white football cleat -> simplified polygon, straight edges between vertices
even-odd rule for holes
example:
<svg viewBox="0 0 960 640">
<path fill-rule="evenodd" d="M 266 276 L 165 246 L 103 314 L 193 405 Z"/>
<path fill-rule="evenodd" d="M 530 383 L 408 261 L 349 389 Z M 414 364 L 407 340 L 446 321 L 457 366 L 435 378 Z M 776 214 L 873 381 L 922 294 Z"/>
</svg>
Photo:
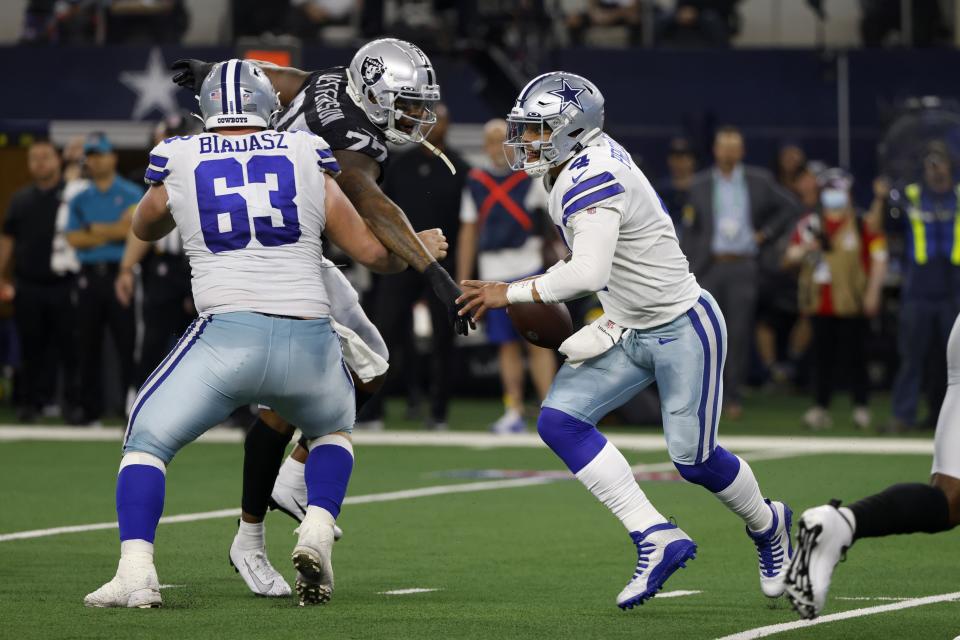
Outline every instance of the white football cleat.
<svg viewBox="0 0 960 640">
<path fill-rule="evenodd" d="M 238 547 L 238 535 L 232 543 L 229 553 L 230 564 L 242 578 L 252 592 L 258 596 L 271 597 L 285 597 L 291 595 L 291 588 L 280 573 L 273 567 L 266 555 L 265 549 L 243 550 Z"/>
<path fill-rule="evenodd" d="M 770 528 L 766 532 L 755 533 L 747 529 L 748 534 L 755 544 L 758 554 L 761 589 L 764 595 L 770 598 L 777 598 L 784 594 L 784 578 L 793 553 L 790 531 L 792 519 L 792 510 L 782 502 L 772 502 L 768 499 L 764 501 L 770 506 L 773 516 L 773 521 Z"/>
<path fill-rule="evenodd" d="M 802 618 L 812 619 L 818 616 L 824 608 L 834 569 L 853 541 L 853 528 L 838 508 L 839 502 L 807 509 L 800 518 L 798 529 L 798 546 L 786 576 L 786 593 L 793 607 Z"/>
<path fill-rule="evenodd" d="M 632 608 L 655 596 L 670 576 L 678 569 L 686 566 L 686 561 L 695 558 L 697 546 L 685 533 L 672 523 L 665 523 L 650 527 L 642 532 L 631 532 L 630 536 L 637 548 L 638 558 L 635 571 L 630 581 L 617 597 L 617 606 L 624 610 Z"/>
<path fill-rule="evenodd" d="M 156 608 L 161 606 L 162 602 L 156 570 L 152 560 L 141 558 L 121 558 L 114 578 L 84 598 L 84 605 L 88 607 L 107 608 L 111 607 L 134 608 Z"/>
<path fill-rule="evenodd" d="M 268 505 L 269 509 L 281 511 L 297 521 L 302 523 L 308 505 L 307 501 L 306 484 L 301 487 L 295 487 L 277 482 L 274 486 Z M 341 540 L 344 531 L 334 524 L 334 541 Z"/>
<path fill-rule="evenodd" d="M 300 536 L 292 554 L 292 561 L 298 573 L 295 585 L 301 607 L 310 604 L 324 604 L 331 599 L 334 586 L 334 577 L 331 557 L 334 540 L 334 527 L 331 523 L 312 517 L 315 512 L 310 512 L 295 532 Z"/>
</svg>

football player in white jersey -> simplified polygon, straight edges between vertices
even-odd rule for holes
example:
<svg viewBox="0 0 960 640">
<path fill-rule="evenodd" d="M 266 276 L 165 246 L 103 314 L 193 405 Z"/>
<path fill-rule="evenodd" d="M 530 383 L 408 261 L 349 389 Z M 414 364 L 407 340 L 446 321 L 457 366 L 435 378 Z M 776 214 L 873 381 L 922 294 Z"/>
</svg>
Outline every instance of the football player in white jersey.
<svg viewBox="0 0 960 640">
<path fill-rule="evenodd" d="M 783 595 L 783 574 L 790 557 L 790 510 L 785 504 L 764 499 L 748 463 L 718 445 L 717 427 L 722 401 L 722 372 L 726 348 L 724 317 L 711 295 L 698 285 L 681 250 L 670 218 L 650 183 L 621 146 L 603 132 L 603 97 L 595 85 L 584 78 L 567 72 L 551 72 L 535 78 L 522 91 L 507 119 L 511 130 L 505 149 L 513 167 L 543 177 L 549 193 L 549 212 L 572 253 L 542 276 L 512 283 L 464 281 L 463 314 L 518 304 L 562 302 L 597 293 L 605 315 L 569 338 L 560 348 L 567 358 L 543 404 L 538 421 L 539 435 L 585 486 L 623 522 L 638 551 L 635 574 L 616 599 L 620 608 L 631 608 L 654 596 L 671 574 L 695 556 L 696 547 L 690 537 L 655 509 L 635 480 L 626 458 L 595 428 L 598 421 L 653 382 L 658 383 L 668 453 L 683 478 L 707 488 L 744 521 L 758 553 L 762 593 L 771 598 Z"/>
<path fill-rule="evenodd" d="M 382 243 L 427 277 L 437 295 L 448 304 L 459 333 L 467 332 L 469 322 L 455 315 L 455 301 L 461 291 L 437 261 L 446 256 L 447 242 L 438 229 L 414 233 L 403 211 L 384 194 L 379 186 L 389 159 L 388 141 L 395 144 L 422 143 L 436 119 L 433 108 L 440 95 L 437 77 L 428 57 L 414 44 L 389 37 L 369 42 L 357 51 L 349 65 L 310 72 L 255 61 L 279 93 L 282 109 L 274 127 L 281 131 L 310 131 L 327 141 L 341 170 L 336 181 Z M 307 506 L 303 464 L 308 453 L 303 437 L 287 458 L 283 455 L 297 427 L 274 411 L 261 406 L 258 419 L 247 432 L 245 443 L 241 520 L 229 551 L 230 561 L 252 591 L 259 595 L 284 595 L 285 582 L 266 559 L 263 522 L 269 505 L 301 521 Z M 358 410 L 382 385 L 389 355 L 384 340 L 359 303 L 358 294 L 340 271 L 328 261 L 323 273 L 337 331 L 341 334 L 347 364 L 356 375 L 356 400 Z M 175 82 L 197 93 L 213 63 L 190 59 L 174 62 Z"/>
<path fill-rule="evenodd" d="M 960 316 L 955 321 L 948 340 L 947 353 L 948 386 L 936 427 L 930 483 L 900 483 L 844 507 L 838 500 L 803 511 L 798 523 L 797 549 L 786 575 L 787 595 L 797 613 L 804 619 L 816 618 L 825 606 L 834 571 L 847 549 L 860 539 L 912 533 L 937 533 L 950 530 L 960 525 Z"/>
<path fill-rule="evenodd" d="M 153 149 L 145 178 L 152 184 L 137 208 L 132 227 L 140 240 L 153 241 L 178 228 L 191 266 L 193 296 L 200 315 L 142 388 L 132 407 L 115 491 L 122 553 L 115 578 L 84 598 L 91 607 L 156 607 L 162 603 L 153 556 L 153 544 L 164 501 L 166 466 L 180 449 L 244 404 L 266 402 L 297 423 L 310 440 L 306 471 L 308 505 L 293 554 L 300 605 L 329 601 L 333 587 L 331 556 L 335 525 L 354 463 L 350 434 L 354 420 L 353 383 L 330 319 L 330 302 L 323 286 L 321 237 L 323 233 L 358 261 L 379 272 L 396 272 L 406 266 L 377 240 L 332 178 L 340 169 L 323 139 L 306 132 L 278 132 L 269 128 L 279 108 L 277 95 L 261 70 L 248 62 L 232 60 L 215 65 L 201 85 L 200 107 L 208 133 L 168 139 Z"/>
</svg>

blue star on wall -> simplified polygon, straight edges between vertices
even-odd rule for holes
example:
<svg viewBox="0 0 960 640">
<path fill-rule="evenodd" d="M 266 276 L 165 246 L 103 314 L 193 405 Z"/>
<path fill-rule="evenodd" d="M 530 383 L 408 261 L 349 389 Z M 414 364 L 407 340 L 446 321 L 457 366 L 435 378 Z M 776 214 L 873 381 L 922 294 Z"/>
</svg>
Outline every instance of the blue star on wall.
<svg viewBox="0 0 960 640">
<path fill-rule="evenodd" d="M 560 111 L 563 112 L 568 105 L 573 105 L 583 112 L 583 108 L 579 101 L 579 96 L 586 88 L 575 88 L 568 84 L 566 80 L 561 77 L 561 88 L 547 93 L 559 97 L 562 101 Z"/>
</svg>

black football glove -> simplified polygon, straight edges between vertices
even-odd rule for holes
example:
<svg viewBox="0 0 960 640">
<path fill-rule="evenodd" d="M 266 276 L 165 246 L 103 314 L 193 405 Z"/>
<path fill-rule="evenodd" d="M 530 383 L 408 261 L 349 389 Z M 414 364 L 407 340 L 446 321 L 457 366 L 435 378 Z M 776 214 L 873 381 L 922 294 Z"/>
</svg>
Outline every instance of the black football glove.
<svg viewBox="0 0 960 640">
<path fill-rule="evenodd" d="M 446 270 L 437 263 L 433 261 L 424 272 L 424 275 L 430 283 L 437 297 L 444 303 L 447 308 L 448 315 L 457 333 L 466 336 L 471 329 L 477 329 L 473 319 L 466 316 L 460 317 L 457 313 L 462 305 L 456 303 L 457 298 L 462 294 L 462 290 L 457 285 Z"/>
<path fill-rule="evenodd" d="M 207 62 L 195 59 L 179 59 L 173 63 L 170 67 L 172 71 L 176 72 L 172 79 L 175 84 L 188 89 L 198 94 L 204 80 L 214 65 L 214 63 Z"/>
</svg>

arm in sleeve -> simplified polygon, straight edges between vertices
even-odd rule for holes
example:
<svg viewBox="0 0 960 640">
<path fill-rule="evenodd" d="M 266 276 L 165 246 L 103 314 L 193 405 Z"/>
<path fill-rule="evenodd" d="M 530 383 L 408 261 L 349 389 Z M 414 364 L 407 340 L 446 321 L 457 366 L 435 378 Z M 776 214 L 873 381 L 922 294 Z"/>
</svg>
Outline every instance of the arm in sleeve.
<svg viewBox="0 0 960 640">
<path fill-rule="evenodd" d="M 570 260 L 552 268 L 550 272 L 534 281 L 538 294 L 544 303 L 553 303 L 583 297 L 603 289 L 608 284 L 620 227 L 621 216 L 618 210 L 608 207 L 599 207 L 593 212 L 582 212 L 568 220 L 568 225 L 573 229 L 572 256 Z"/>
</svg>

